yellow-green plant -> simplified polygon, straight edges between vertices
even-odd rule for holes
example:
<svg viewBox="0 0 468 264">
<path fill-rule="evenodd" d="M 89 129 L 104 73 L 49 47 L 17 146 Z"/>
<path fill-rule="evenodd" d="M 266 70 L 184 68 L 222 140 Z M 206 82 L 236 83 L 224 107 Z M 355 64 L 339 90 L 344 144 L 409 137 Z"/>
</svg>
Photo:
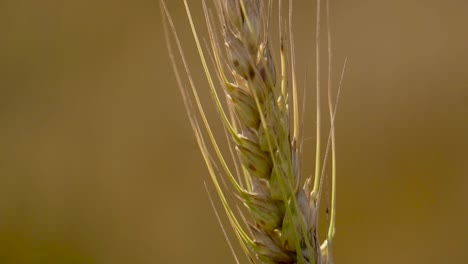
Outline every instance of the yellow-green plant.
<svg viewBox="0 0 468 264">
<path fill-rule="evenodd" d="M 320 33 L 320 9 L 321 1 L 317 0 L 316 62 L 317 70 L 316 76 L 317 116 L 315 175 L 307 177 L 302 172 L 302 150 L 303 146 L 302 127 L 299 113 L 292 26 L 292 0 L 289 0 L 288 16 L 283 16 L 283 3 L 279 0 L 280 43 L 279 48 L 280 67 L 274 64 L 269 31 L 274 1 L 250 0 L 214 0 L 222 30 L 215 28 L 217 23 L 203 0 L 204 13 L 209 34 L 209 55 L 203 48 L 187 2 L 184 2 L 193 35 L 216 107 L 226 129 L 234 159 L 235 166 L 230 166 L 213 133 L 201 103 L 172 20 L 164 2 L 161 2 L 169 51 L 179 85 L 193 130 L 213 183 L 236 236 L 251 263 L 333 263 L 331 248 L 335 230 L 335 202 L 336 170 L 334 124 L 335 109 L 331 97 L 331 68 L 330 34 L 328 34 L 329 60 L 328 89 L 328 100 L 330 119 L 329 143 L 324 157 L 320 146 L 321 133 L 319 45 Z M 318 235 L 319 209 L 326 166 L 322 159 L 328 157 L 328 146 L 331 146 L 331 213 L 326 237 L 321 244 Z M 235 196 L 248 209 L 240 210 L 235 203 L 229 202 L 231 196 Z M 181 74 L 175 57 L 177 53 L 181 56 L 183 74 Z M 222 186 L 223 179 L 228 179 L 231 187 Z M 209 61 L 213 62 L 215 71 L 210 70 Z M 175 44 L 174 52 L 171 38 Z M 226 104 L 221 101 L 225 96 Z M 326 4 L 328 13 L 328 0 Z"/>
</svg>

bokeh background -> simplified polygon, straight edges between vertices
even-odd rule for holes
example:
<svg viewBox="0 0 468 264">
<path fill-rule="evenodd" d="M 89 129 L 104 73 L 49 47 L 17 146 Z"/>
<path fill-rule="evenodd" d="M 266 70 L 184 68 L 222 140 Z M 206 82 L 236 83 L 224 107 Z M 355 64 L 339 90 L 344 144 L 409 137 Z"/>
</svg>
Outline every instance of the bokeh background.
<svg viewBox="0 0 468 264">
<path fill-rule="evenodd" d="M 157 0 L 114 1 L 106 0 L 59 1 L 1 0 L 0 5 L 0 264 L 32 263 L 234 263 L 210 205 L 204 186 L 209 179 L 195 142 L 174 77 L 165 45 L 160 8 Z M 336 263 L 465 263 L 468 255 L 468 2 L 455 0 L 335 1 L 331 3 L 334 58 L 334 81 L 338 80 L 344 58 L 349 58 L 337 120 L 338 164 L 339 181 L 338 185 L 337 234 L 334 247 Z M 300 85 L 313 90 L 315 1 L 294 1 L 294 25 Z M 209 105 L 209 96 L 181 1 L 168 0 L 168 6 L 176 22 L 188 59 L 205 100 Z M 313 92 L 309 92 L 307 135 L 311 138 L 309 147 L 313 148 Z M 196 22 L 203 27 L 201 1 L 190 1 Z M 313 172 L 312 161 L 305 165 L 306 174 Z M 308 150 L 306 159 L 314 161 L 313 150 Z"/>
</svg>

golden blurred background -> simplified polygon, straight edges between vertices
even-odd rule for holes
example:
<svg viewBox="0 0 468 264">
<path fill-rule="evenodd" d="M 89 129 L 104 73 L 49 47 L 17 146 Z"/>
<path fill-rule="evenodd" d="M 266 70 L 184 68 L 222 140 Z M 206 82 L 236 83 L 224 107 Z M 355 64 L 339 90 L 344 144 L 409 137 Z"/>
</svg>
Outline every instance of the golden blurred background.
<svg viewBox="0 0 468 264">
<path fill-rule="evenodd" d="M 32 263 L 234 263 L 207 197 L 204 184 L 209 178 L 191 131 L 171 67 L 164 40 L 161 13 L 157 0 L 114 1 L 107 0 L 58 1 L 2 0 L 0 7 L 0 264 Z M 468 255 L 468 1 L 442 0 L 353 1 L 336 0 L 331 2 L 334 60 L 334 81 L 338 80 L 344 58 L 349 58 L 337 119 L 338 175 L 337 233 L 334 248 L 336 263 L 466 263 Z M 299 80 L 302 88 L 305 79 L 311 95 L 314 82 L 314 49 L 315 1 L 294 1 L 294 22 Z M 168 0 L 168 6 L 175 20 L 196 80 L 209 105 L 209 97 L 181 1 Z M 311 96 L 308 107 L 306 132 L 313 148 L 313 100 Z M 190 1 L 198 26 L 205 24 L 200 1 Z M 308 150 L 307 159 L 313 161 L 313 149 Z M 313 171 L 311 161 L 305 169 L 308 174 Z"/>
</svg>

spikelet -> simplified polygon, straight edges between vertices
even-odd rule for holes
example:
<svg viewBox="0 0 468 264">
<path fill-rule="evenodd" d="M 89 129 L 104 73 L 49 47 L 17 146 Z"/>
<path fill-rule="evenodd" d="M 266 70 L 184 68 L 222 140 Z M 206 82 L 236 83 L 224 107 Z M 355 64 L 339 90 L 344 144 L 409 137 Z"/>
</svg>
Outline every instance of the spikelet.
<svg viewBox="0 0 468 264">
<path fill-rule="evenodd" d="M 316 173 L 313 189 L 311 178 L 304 178 L 301 174 L 301 142 L 294 71 L 294 58 L 292 34 L 289 39 L 291 60 L 287 60 L 286 39 L 281 38 L 279 54 L 281 58 L 281 75 L 273 60 L 268 29 L 272 2 L 257 0 L 217 0 L 216 5 L 222 27 L 222 41 L 218 41 L 217 31 L 214 27 L 207 7 L 203 1 L 206 20 L 208 26 L 214 63 L 221 81 L 221 88 L 227 99 L 227 110 L 223 106 L 215 84 L 200 42 L 187 2 L 184 2 L 197 46 L 214 100 L 226 128 L 236 154 L 234 157 L 242 169 L 234 173 L 225 160 L 225 156 L 219 148 L 203 110 L 173 24 L 163 1 L 162 9 L 172 31 L 190 86 L 189 90 L 185 88 L 177 67 L 166 27 L 168 45 L 179 86 L 201 151 L 218 194 L 231 225 L 245 252 L 253 263 L 332 263 L 331 244 L 334 233 L 334 192 L 332 194 L 332 217 L 327 237 L 320 247 L 317 230 L 318 224 L 322 170 L 320 162 L 320 121 L 320 102 L 317 101 L 318 124 L 317 155 Z M 334 191 L 335 178 L 334 140 L 333 131 L 334 111 L 329 94 L 330 125 L 333 161 L 332 190 Z M 200 121 L 202 121 L 223 172 L 218 172 L 202 132 Z M 233 209 L 235 205 L 229 203 L 226 196 L 236 196 L 247 209 L 248 215 L 244 216 L 241 210 L 238 216 Z M 219 182 L 219 177 L 227 177 L 234 187 L 230 189 L 222 188 Z M 292 67 L 293 76 L 288 76 L 286 67 Z M 317 72 L 317 93 L 319 94 L 319 72 Z M 195 109 L 199 111 L 200 117 L 191 114 Z M 318 25 L 320 10 L 320 0 L 318 0 Z M 224 193 L 234 190 L 234 195 Z M 291 12 L 288 23 L 291 27 Z M 292 91 L 292 105 L 289 91 Z"/>
</svg>

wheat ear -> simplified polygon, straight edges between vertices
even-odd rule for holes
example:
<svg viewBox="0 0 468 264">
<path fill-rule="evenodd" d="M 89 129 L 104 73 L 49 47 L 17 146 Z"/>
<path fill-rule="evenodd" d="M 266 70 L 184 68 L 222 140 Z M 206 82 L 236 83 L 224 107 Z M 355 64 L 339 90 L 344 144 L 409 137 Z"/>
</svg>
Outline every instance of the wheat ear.
<svg viewBox="0 0 468 264">
<path fill-rule="evenodd" d="M 193 21 L 187 0 L 184 3 L 198 50 L 216 106 L 235 150 L 234 160 L 241 169 L 233 171 L 219 147 L 206 117 L 172 21 L 164 2 L 162 7 L 169 50 L 178 82 L 195 135 L 216 190 L 235 234 L 251 263 L 332 263 L 331 244 L 334 233 L 335 202 L 334 195 L 335 190 L 334 117 L 336 109 L 332 104 L 329 79 L 329 110 L 331 119 L 330 136 L 332 155 L 332 216 L 327 237 L 321 247 L 318 238 L 318 218 L 325 163 L 321 164 L 320 135 L 320 102 L 317 100 L 317 156 L 315 180 L 302 175 L 301 162 L 302 158 L 301 125 L 299 120 L 297 90 L 295 77 L 293 40 L 291 31 L 292 1 L 289 1 L 289 31 L 280 17 L 280 78 L 277 78 L 277 67 L 273 61 L 268 29 L 273 2 L 256 0 L 215 0 L 220 22 L 223 26 L 222 35 L 224 49 L 220 47 L 213 20 L 204 0 L 203 5 L 209 32 L 211 54 L 222 89 L 227 99 L 227 107 L 223 106 Z M 169 36 L 171 30 L 189 83 L 189 89 L 184 86 L 183 78 L 179 73 Z M 247 214 L 228 201 L 232 192 L 247 209 Z M 320 0 L 317 0 L 317 40 L 319 39 L 320 21 Z M 219 177 L 227 177 L 233 188 L 222 188 Z M 317 88 L 318 100 L 320 95 L 318 46 L 317 49 Z M 202 123 L 208 137 L 207 143 L 201 124 Z M 209 142 L 215 155 L 210 154 Z M 285 38 L 283 33 L 288 31 L 289 38 Z M 292 74 L 287 74 L 290 66 Z M 223 169 L 218 170 L 218 163 Z M 200 115 L 194 114 L 195 109 Z"/>
</svg>

